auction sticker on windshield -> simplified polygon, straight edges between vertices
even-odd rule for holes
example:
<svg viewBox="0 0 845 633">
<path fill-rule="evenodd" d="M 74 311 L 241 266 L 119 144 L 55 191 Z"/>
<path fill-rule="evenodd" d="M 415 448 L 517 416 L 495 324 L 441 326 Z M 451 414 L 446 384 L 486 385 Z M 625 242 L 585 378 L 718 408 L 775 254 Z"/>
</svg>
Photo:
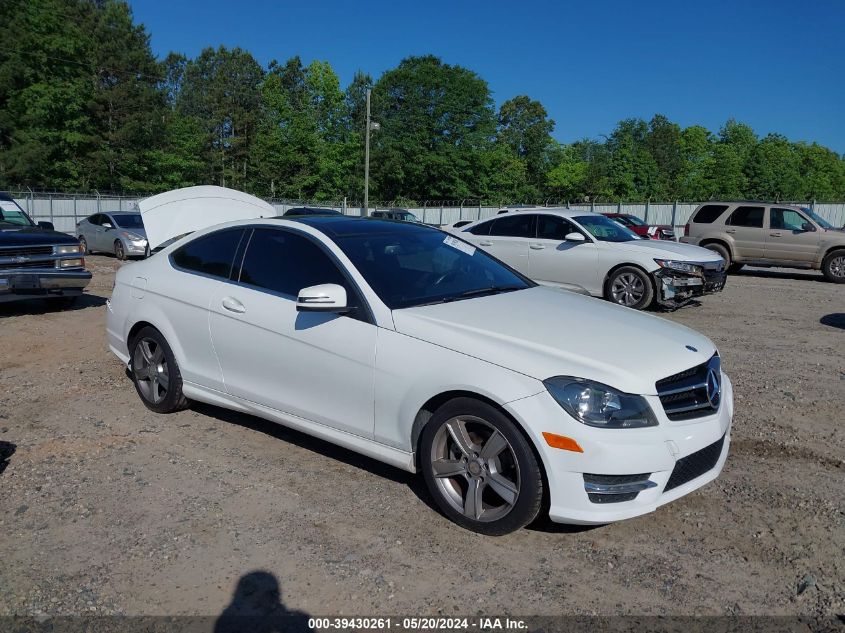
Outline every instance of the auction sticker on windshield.
<svg viewBox="0 0 845 633">
<path fill-rule="evenodd" d="M 446 236 L 443 243 L 463 252 L 471 256 L 475 253 L 476 249 L 475 247 L 451 236 Z"/>
</svg>

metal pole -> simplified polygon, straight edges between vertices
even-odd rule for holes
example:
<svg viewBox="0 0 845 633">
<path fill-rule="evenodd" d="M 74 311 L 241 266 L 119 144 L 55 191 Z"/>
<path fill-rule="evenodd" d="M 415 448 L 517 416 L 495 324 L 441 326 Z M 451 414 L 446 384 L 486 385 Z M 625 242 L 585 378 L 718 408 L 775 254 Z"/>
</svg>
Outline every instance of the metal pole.
<svg viewBox="0 0 845 633">
<path fill-rule="evenodd" d="M 365 167 L 364 190 L 364 204 L 361 215 L 367 217 L 368 213 L 369 198 L 368 200 L 369 176 L 369 164 L 370 142 L 370 112 L 371 90 L 368 88 L 366 92 L 366 120 L 365 143 Z"/>
<path fill-rule="evenodd" d="M 678 205 L 677 199 L 673 204 L 672 211 L 672 215 L 671 222 L 673 233 L 674 234 L 677 212 L 677 203 Z M 676 235 L 675 237 L 675 241 L 678 241 L 678 237 Z"/>
</svg>

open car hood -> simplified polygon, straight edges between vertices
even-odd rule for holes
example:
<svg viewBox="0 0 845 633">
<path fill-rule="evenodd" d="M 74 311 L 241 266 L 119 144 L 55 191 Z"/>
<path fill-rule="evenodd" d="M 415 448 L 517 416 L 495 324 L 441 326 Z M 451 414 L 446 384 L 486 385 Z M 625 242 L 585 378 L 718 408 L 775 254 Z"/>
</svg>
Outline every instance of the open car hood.
<svg viewBox="0 0 845 633">
<path fill-rule="evenodd" d="M 233 220 L 271 217 L 279 215 L 272 205 L 254 196 L 235 190 L 217 186 L 204 185 L 178 189 L 158 194 L 140 201 L 138 205 L 143 221 L 150 249 L 153 249 L 171 238 Z"/>
</svg>

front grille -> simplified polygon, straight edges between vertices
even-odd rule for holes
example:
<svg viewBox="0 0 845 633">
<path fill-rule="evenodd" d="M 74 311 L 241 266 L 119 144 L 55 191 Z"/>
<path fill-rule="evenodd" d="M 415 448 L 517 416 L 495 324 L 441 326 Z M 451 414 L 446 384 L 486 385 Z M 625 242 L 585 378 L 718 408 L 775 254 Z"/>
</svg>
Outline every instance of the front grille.
<svg viewBox="0 0 845 633">
<path fill-rule="evenodd" d="M 53 246 L 36 246 L 32 247 L 24 247 L 0 248 L 0 258 L 7 257 L 29 256 L 36 255 L 48 255 L 53 253 Z"/>
<path fill-rule="evenodd" d="M 55 260 L 41 260 L 39 261 L 11 262 L 0 263 L 0 270 L 6 270 L 27 269 L 31 268 L 46 269 L 44 268 L 50 269 L 55 268 Z"/>
<path fill-rule="evenodd" d="M 725 436 L 722 436 L 718 441 L 677 461 L 668 482 L 664 488 L 664 492 L 668 491 L 684 484 L 706 473 L 715 467 L 722 452 Z"/>
<path fill-rule="evenodd" d="M 718 410 L 721 396 L 721 377 L 720 360 L 718 355 L 714 355 L 708 362 L 659 380 L 655 383 L 656 390 L 668 418 L 674 421 L 692 419 L 710 415 Z"/>
<path fill-rule="evenodd" d="M 584 473 L 583 476 L 585 483 L 606 484 L 606 485 L 635 483 L 648 480 L 652 473 L 648 473 L 625 475 L 609 475 Z"/>
</svg>

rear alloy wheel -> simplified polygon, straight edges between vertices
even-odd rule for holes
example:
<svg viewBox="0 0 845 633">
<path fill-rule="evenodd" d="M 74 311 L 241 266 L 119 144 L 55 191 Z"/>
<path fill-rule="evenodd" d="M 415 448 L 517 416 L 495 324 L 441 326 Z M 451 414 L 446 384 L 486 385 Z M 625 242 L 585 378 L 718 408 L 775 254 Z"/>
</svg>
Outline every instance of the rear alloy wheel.
<svg viewBox="0 0 845 633">
<path fill-rule="evenodd" d="M 143 402 L 148 408 L 158 413 L 168 413 L 180 410 L 187 406 L 187 400 L 183 394 L 181 374 L 172 351 L 161 333 L 153 327 L 145 327 L 134 338 L 131 345 L 131 375 L 137 391 Z"/>
<path fill-rule="evenodd" d="M 725 269 L 729 272 L 731 272 L 732 262 L 730 253 L 726 247 L 720 244 L 716 243 L 711 243 L 703 246 L 707 249 L 717 253 L 722 257 L 725 262 Z"/>
<path fill-rule="evenodd" d="M 644 309 L 652 303 L 654 296 L 654 288 L 650 277 L 640 269 L 630 266 L 625 266 L 614 271 L 606 282 L 605 293 L 605 298 L 614 303 L 635 309 Z"/>
<path fill-rule="evenodd" d="M 125 248 L 121 240 L 116 240 L 114 244 L 114 253 L 116 258 L 122 261 L 126 260 L 126 255 Z"/>
<path fill-rule="evenodd" d="M 438 506 L 447 517 L 465 528 L 488 535 L 503 535 L 525 526 L 537 517 L 543 494 L 543 483 L 539 464 L 527 440 L 508 417 L 491 405 L 469 398 L 455 398 L 439 409 L 423 430 L 420 449 L 420 461 L 427 485 Z"/>
<path fill-rule="evenodd" d="M 822 265 L 822 271 L 825 277 L 830 281 L 836 283 L 845 283 L 845 250 L 839 250 L 828 254 L 824 259 Z"/>
</svg>

